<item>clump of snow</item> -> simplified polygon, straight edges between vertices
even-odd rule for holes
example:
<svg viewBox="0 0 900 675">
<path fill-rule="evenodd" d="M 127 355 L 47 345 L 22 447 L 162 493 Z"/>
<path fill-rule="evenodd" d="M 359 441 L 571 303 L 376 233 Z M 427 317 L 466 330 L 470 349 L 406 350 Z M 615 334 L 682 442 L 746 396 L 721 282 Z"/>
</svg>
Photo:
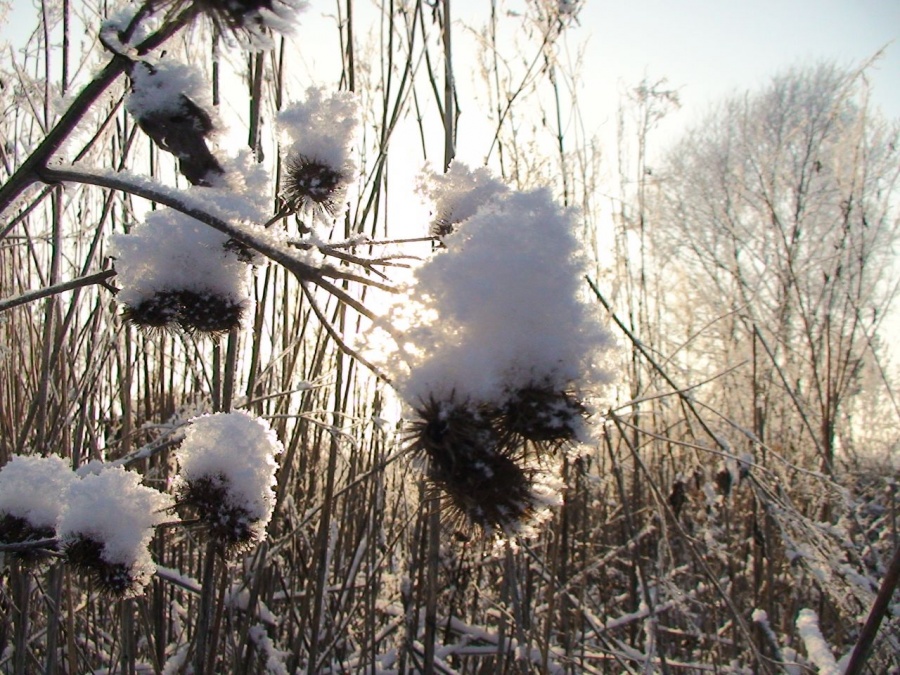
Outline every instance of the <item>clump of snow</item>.
<svg viewBox="0 0 900 675">
<path fill-rule="evenodd" d="M 98 473 L 89 474 L 71 484 L 65 496 L 63 507 L 57 523 L 57 532 L 63 549 L 86 540 L 101 546 L 100 559 L 109 566 L 122 566 L 128 574 L 128 588 L 118 589 L 128 596 L 141 591 L 150 580 L 156 569 L 148 550 L 155 526 L 167 520 L 165 511 L 173 507 L 172 497 L 142 484 L 140 475 L 118 467 L 110 467 Z"/>
<path fill-rule="evenodd" d="M 328 95 L 320 87 L 311 87 L 307 89 L 305 101 L 289 104 L 277 117 L 279 127 L 291 144 L 288 148 L 289 153 L 299 153 L 315 159 L 332 168 L 353 173 L 356 167 L 353 153 L 360 116 L 358 97 L 353 92 L 338 91 Z"/>
<path fill-rule="evenodd" d="M 135 63 L 130 73 L 132 90 L 125 102 L 125 107 L 135 118 L 140 119 L 157 114 L 177 114 L 185 110 L 186 98 L 207 115 L 212 127 L 216 126 L 213 120 L 213 108 L 205 80 L 199 70 L 191 66 L 172 60 L 161 60 L 153 64 L 143 61 Z"/>
<path fill-rule="evenodd" d="M 838 675 L 842 672 L 820 630 L 818 617 L 815 611 L 808 609 L 801 609 L 796 620 L 796 627 L 806 649 L 808 658 L 819 670 L 820 675 Z"/>
<path fill-rule="evenodd" d="M 453 160 L 446 173 L 425 172 L 420 176 L 417 188 L 420 193 L 434 205 L 434 219 L 431 229 L 431 235 L 442 236 L 448 234 L 454 230 L 456 226 L 474 215 L 478 209 L 487 204 L 493 199 L 507 193 L 509 189 L 503 182 L 495 178 L 485 166 L 473 170 L 463 163 Z"/>
<path fill-rule="evenodd" d="M 12 516 L 27 521 L 30 526 L 36 529 L 51 529 L 55 527 L 63 505 L 63 496 L 77 478 L 69 463 L 59 456 L 51 455 L 46 457 L 32 456 L 14 456 L 0 471 L 0 514 Z"/>
<path fill-rule="evenodd" d="M 161 292 L 186 290 L 213 295 L 237 302 L 249 301 L 249 289 L 247 281 L 247 266 L 235 252 L 226 248 L 227 236 L 193 218 L 172 209 L 159 209 L 148 214 L 144 223 L 137 225 L 127 234 L 114 234 L 111 238 L 111 253 L 116 259 L 117 280 L 123 286 L 116 299 L 123 305 L 135 306 Z"/>
<path fill-rule="evenodd" d="M 596 320 L 597 312 L 581 299 L 585 267 L 574 231 L 573 214 L 556 207 L 546 189 L 496 195 L 445 240 L 446 246 L 416 271 L 415 280 L 387 316 L 389 330 L 400 340 L 398 354 L 388 366 L 404 399 L 412 405 L 431 399 L 503 403 L 517 391 L 536 385 L 549 389 L 566 390 L 573 383 L 602 383 L 608 377 L 597 361 L 612 342 L 607 330 Z M 472 207 L 463 198 L 457 209 L 464 211 Z"/>
<path fill-rule="evenodd" d="M 205 495 L 213 491 L 225 500 L 218 513 L 204 512 L 201 517 L 232 528 L 238 528 L 239 539 L 255 541 L 262 537 L 273 511 L 275 495 L 273 489 L 277 467 L 275 457 L 283 451 L 283 446 L 266 422 L 242 411 L 199 416 L 193 419 L 186 430 L 184 440 L 177 454 L 180 470 L 175 489 L 202 510 L 208 510 L 209 506 L 195 493 L 200 485 Z M 241 522 L 233 522 L 236 513 Z"/>
</svg>

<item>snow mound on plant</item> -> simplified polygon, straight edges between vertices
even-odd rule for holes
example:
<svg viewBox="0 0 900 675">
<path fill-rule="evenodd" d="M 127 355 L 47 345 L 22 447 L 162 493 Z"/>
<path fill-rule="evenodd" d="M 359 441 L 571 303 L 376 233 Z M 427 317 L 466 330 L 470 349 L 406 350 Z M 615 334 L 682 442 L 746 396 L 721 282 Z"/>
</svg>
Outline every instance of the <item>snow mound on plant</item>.
<svg viewBox="0 0 900 675">
<path fill-rule="evenodd" d="M 172 507 L 173 501 L 169 495 L 143 485 L 139 474 L 117 467 L 108 467 L 98 473 L 89 474 L 72 483 L 67 492 L 57 527 L 60 544 L 64 547 L 79 540 L 89 540 L 102 545 L 101 559 L 110 565 L 123 565 L 127 570 L 135 591 L 140 589 L 148 583 L 156 569 L 148 549 L 155 527 L 167 519 L 165 511 Z"/>
<path fill-rule="evenodd" d="M 306 91 L 306 100 L 290 104 L 277 117 L 278 125 L 289 144 L 287 155 L 302 155 L 342 173 L 349 182 L 355 179 L 356 165 L 353 153 L 360 117 L 358 97 L 353 92 L 339 91 L 327 96 L 322 88 L 311 87 Z"/>
<path fill-rule="evenodd" d="M 0 471 L 0 514 L 5 514 L 25 520 L 34 528 L 54 528 L 63 506 L 63 495 L 77 479 L 68 462 L 59 456 L 51 455 L 46 457 L 32 456 L 14 456 Z"/>
<path fill-rule="evenodd" d="M 488 203 L 469 204 L 461 193 L 454 194 L 455 213 L 474 213 L 455 232 L 443 238 L 446 246 L 418 269 L 404 297 L 391 309 L 385 325 L 399 343 L 399 351 L 388 367 L 403 398 L 412 405 L 432 399 L 502 403 L 514 392 L 536 385 L 550 389 L 566 390 L 574 383 L 586 385 L 603 383 L 608 377 L 596 360 L 612 344 L 607 330 L 598 322 L 596 309 L 583 301 L 585 262 L 574 230 L 573 213 L 556 207 L 546 189 L 525 192 L 495 192 Z M 473 199 L 481 201 L 477 190 L 470 193 Z"/>
<path fill-rule="evenodd" d="M 242 411 L 199 416 L 190 421 L 177 457 L 180 466 L 179 489 L 198 481 L 211 481 L 225 488 L 226 506 L 244 513 L 254 533 L 263 533 L 273 512 L 275 497 L 273 489 L 277 467 L 275 457 L 283 451 L 283 446 L 266 422 Z"/>
<path fill-rule="evenodd" d="M 117 297 L 118 303 L 135 306 L 163 291 L 189 290 L 241 302 L 248 299 L 247 266 L 236 253 L 224 247 L 229 237 L 195 219 L 171 209 L 161 209 L 148 214 L 144 223 L 137 225 L 127 234 L 116 234 L 111 237 L 112 254 L 116 260 L 117 281 L 123 286 Z"/>
</svg>

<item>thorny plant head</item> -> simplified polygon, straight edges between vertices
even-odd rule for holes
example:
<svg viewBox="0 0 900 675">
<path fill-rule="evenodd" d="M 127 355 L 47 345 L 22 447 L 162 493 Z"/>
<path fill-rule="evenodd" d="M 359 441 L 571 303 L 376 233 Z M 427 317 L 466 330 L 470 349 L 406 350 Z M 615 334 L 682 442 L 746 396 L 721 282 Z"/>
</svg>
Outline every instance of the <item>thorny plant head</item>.
<svg viewBox="0 0 900 675">
<path fill-rule="evenodd" d="M 185 290 L 177 291 L 161 291 L 146 299 L 133 305 L 124 305 L 121 314 L 123 321 L 133 324 L 150 332 L 172 329 L 178 326 L 187 333 L 217 336 L 240 327 L 247 309 L 247 302 L 222 295 Z"/>
<path fill-rule="evenodd" d="M 443 520 L 459 538 L 467 540 L 479 531 L 485 535 L 513 536 L 522 533 L 552 499 L 543 478 L 543 469 L 525 457 L 519 446 L 504 443 L 497 426 L 498 415 L 488 407 L 475 407 L 431 399 L 418 407 L 415 420 L 410 426 L 410 450 L 426 460 L 426 475 L 430 485 L 432 498 L 442 498 L 447 502 Z"/>
<path fill-rule="evenodd" d="M 248 549 L 259 541 L 264 532 L 246 508 L 229 502 L 229 482 L 226 476 L 221 474 L 214 476 L 202 476 L 180 482 L 176 488 L 177 505 L 195 511 L 200 522 L 211 538 L 219 543 L 227 552 L 240 552 Z"/>
<path fill-rule="evenodd" d="M 310 208 L 319 207 L 324 214 L 334 217 L 346 193 L 347 177 L 340 171 L 322 162 L 298 152 L 289 156 L 286 163 L 281 196 L 286 209 L 294 213 Z"/>
<path fill-rule="evenodd" d="M 105 558 L 104 544 L 84 535 L 80 535 L 66 541 L 63 546 L 63 550 L 68 563 L 81 572 L 89 576 L 98 586 L 102 592 L 119 597 L 133 597 L 139 595 L 144 587 L 144 582 L 136 575 L 128 565 L 120 562 L 110 562 Z"/>
<path fill-rule="evenodd" d="M 7 544 L 14 544 L 38 541 L 54 537 L 55 529 L 51 527 L 35 527 L 26 519 L 7 513 L 0 515 L 0 542 Z M 47 550 L 56 550 L 56 545 L 52 544 L 42 548 L 25 548 L 21 550 L 12 552 L 5 552 L 5 555 L 28 565 L 33 565 L 42 562 L 48 558 Z"/>
<path fill-rule="evenodd" d="M 307 6 L 306 0 L 160 0 L 156 5 L 160 8 L 170 8 L 176 14 L 188 10 L 207 17 L 221 35 L 231 34 L 241 42 L 253 46 L 262 46 L 266 44 L 265 35 L 268 31 L 273 30 L 283 33 L 289 32 L 297 14 Z"/>
<path fill-rule="evenodd" d="M 587 409 L 573 392 L 555 389 L 551 386 L 534 384 L 513 392 L 498 411 L 499 417 L 498 424 L 506 438 L 506 442 L 512 444 L 527 443 L 535 447 L 539 453 L 555 450 L 563 444 L 577 441 L 579 433 L 587 415 Z"/>
</svg>

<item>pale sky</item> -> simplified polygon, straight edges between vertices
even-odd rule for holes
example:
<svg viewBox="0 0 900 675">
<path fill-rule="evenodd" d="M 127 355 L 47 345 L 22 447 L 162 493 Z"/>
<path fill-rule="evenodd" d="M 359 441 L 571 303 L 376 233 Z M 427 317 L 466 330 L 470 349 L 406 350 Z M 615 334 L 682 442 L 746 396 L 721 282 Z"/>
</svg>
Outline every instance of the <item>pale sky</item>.
<svg viewBox="0 0 900 675">
<path fill-rule="evenodd" d="M 651 81 L 667 78 L 670 87 L 680 90 L 682 108 L 667 124 L 673 129 L 697 119 L 713 103 L 727 96 L 763 87 L 770 77 L 792 66 L 810 65 L 821 60 L 832 60 L 840 66 L 857 67 L 884 47 L 885 53 L 869 72 L 874 101 L 888 117 L 900 118 L 900 0 L 660 0 L 585 0 L 573 38 L 586 41 L 584 78 L 588 94 L 596 97 L 597 127 L 615 126 L 614 117 L 622 89 L 636 85 L 645 76 Z M 488 16 L 488 0 L 452 0 L 453 17 L 465 20 Z M 524 7 L 524 0 L 508 5 Z"/>
</svg>

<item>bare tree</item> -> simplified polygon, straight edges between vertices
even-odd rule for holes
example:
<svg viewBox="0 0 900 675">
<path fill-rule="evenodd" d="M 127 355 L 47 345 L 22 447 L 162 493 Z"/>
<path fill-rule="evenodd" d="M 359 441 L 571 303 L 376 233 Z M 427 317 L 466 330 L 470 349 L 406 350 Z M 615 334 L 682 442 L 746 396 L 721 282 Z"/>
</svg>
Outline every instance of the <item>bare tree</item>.
<svg viewBox="0 0 900 675">
<path fill-rule="evenodd" d="M 741 369 L 722 381 L 722 410 L 754 431 L 759 440 L 772 442 L 799 453 L 800 447 L 814 447 L 822 471 L 833 473 L 842 411 L 857 391 L 861 369 L 873 352 L 874 339 L 895 294 L 890 275 L 897 236 L 898 126 L 882 119 L 867 102 L 864 68 L 850 71 L 828 64 L 790 71 L 774 79 L 764 91 L 726 100 L 672 149 L 665 165 L 655 241 L 659 260 L 668 259 L 670 276 L 677 278 L 689 311 L 669 318 L 690 317 L 694 324 L 675 333 L 688 336 L 701 325 L 706 329 L 683 350 L 684 361 L 715 372 L 745 360 L 754 367 Z"/>
</svg>

